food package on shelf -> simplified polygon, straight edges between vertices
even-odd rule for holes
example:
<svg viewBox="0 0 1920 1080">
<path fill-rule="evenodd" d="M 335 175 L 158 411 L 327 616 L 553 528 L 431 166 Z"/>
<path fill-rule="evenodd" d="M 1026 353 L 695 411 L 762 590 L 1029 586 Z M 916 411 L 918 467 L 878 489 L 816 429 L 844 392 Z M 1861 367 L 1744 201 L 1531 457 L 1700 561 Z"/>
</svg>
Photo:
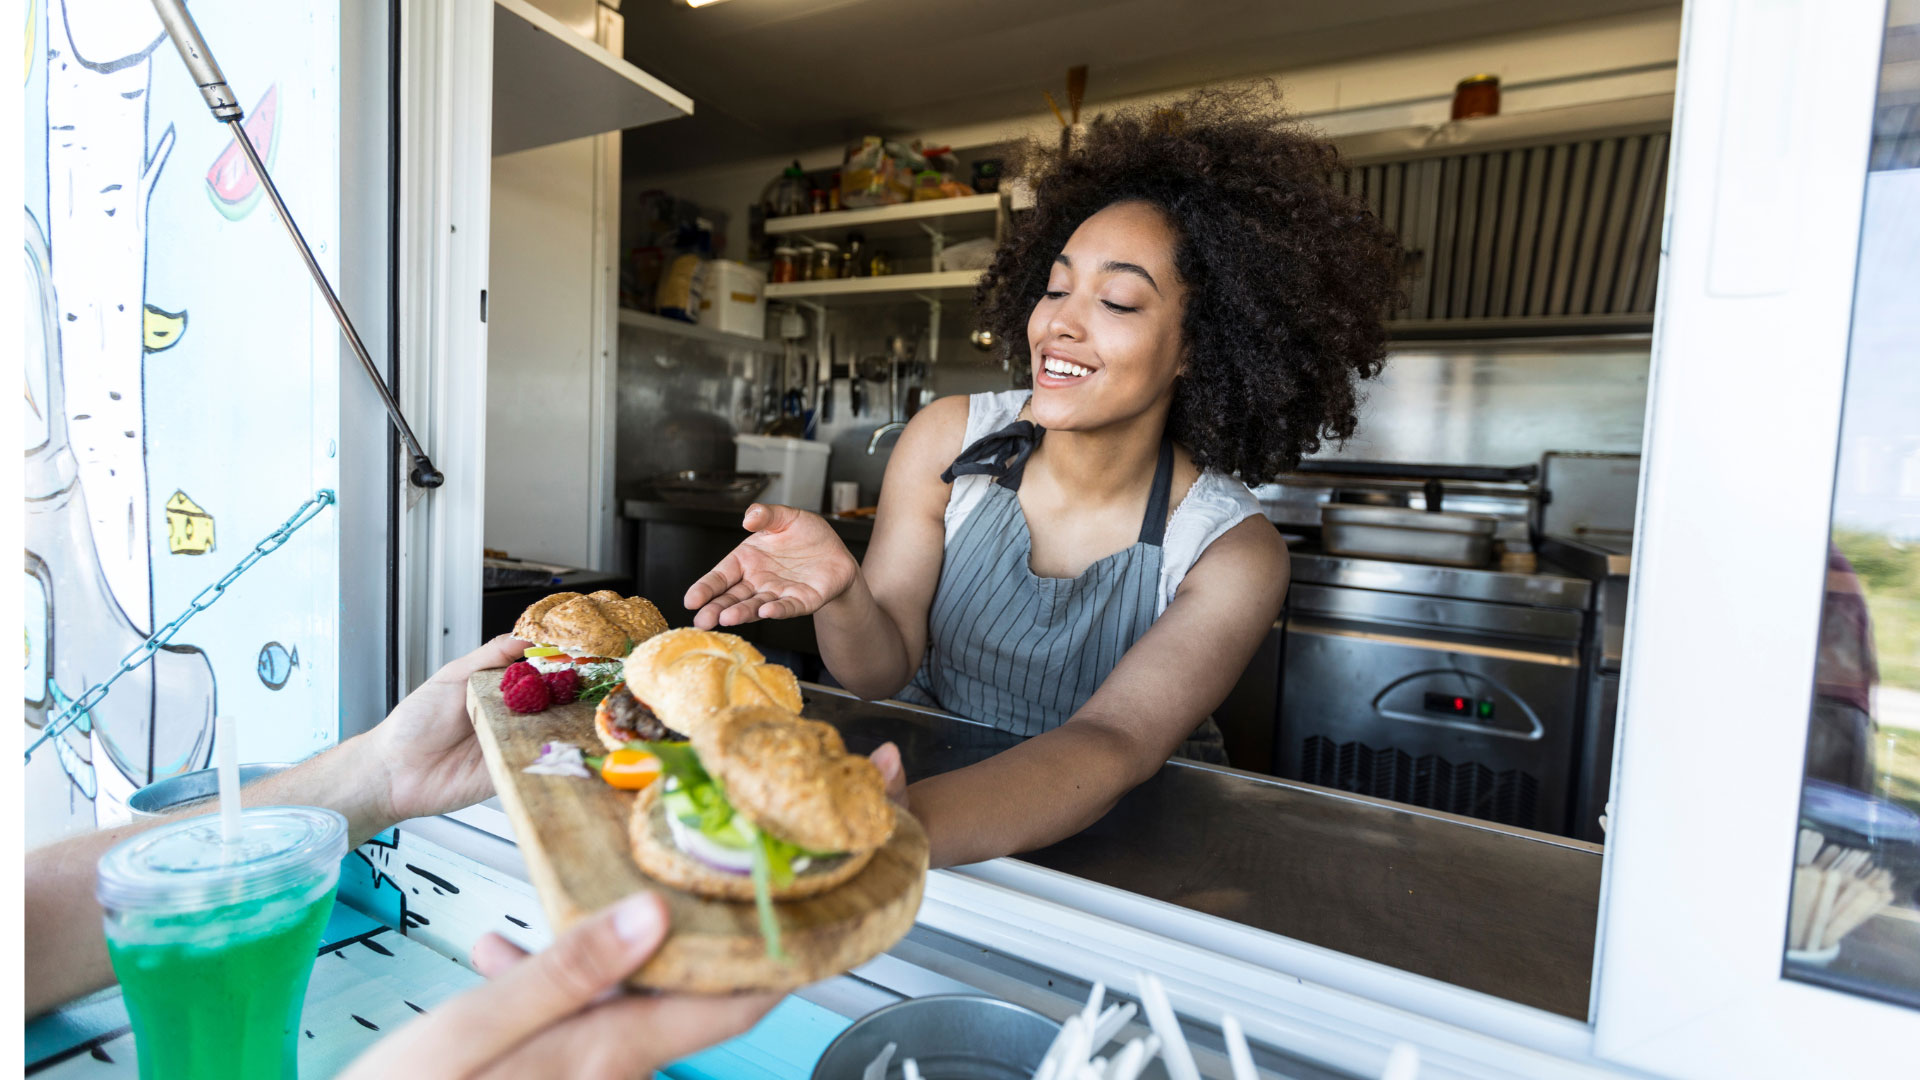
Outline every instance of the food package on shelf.
<svg viewBox="0 0 1920 1080">
<path fill-rule="evenodd" d="M 661 276 L 655 299 L 655 310 L 659 315 L 691 323 L 697 323 L 705 296 L 706 267 L 709 261 L 696 254 L 683 254 L 675 257 L 669 262 Z"/>
<path fill-rule="evenodd" d="M 856 208 L 889 205 L 909 201 L 913 196 L 915 174 L 926 167 L 925 158 L 909 146 L 875 136 L 867 136 L 856 146 L 850 148 L 840 171 L 842 206 Z"/>
</svg>

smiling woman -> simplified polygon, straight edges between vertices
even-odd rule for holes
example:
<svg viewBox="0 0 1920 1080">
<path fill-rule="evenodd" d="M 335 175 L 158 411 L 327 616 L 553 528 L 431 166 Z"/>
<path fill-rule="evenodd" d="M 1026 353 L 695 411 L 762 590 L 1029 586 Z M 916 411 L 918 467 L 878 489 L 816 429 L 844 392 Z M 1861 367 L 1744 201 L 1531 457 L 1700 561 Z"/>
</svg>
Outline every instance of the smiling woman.
<svg viewBox="0 0 1920 1080">
<path fill-rule="evenodd" d="M 1187 294 L 1178 329 L 1186 351 L 1168 419 L 1174 440 L 1190 452 L 1197 467 L 1231 473 L 1250 485 L 1264 482 L 1332 439 L 1345 439 L 1355 432 L 1358 381 L 1378 374 L 1386 356 L 1384 319 L 1400 302 L 1399 243 L 1359 199 L 1337 192 L 1326 180 L 1341 165 L 1334 148 L 1285 116 L 1270 85 L 1203 90 L 1164 108 L 1127 111 L 1095 124 L 1067 155 L 1033 145 L 1024 171 L 1035 188 L 1036 207 L 1000 250 L 979 288 L 981 319 L 1038 388 L 1047 385 L 1021 360 L 1030 320 L 1047 307 L 1069 237 L 1108 208 L 1134 202 L 1154 209 L 1173 239 L 1168 274 L 1147 275 L 1139 266 L 1111 264 L 1139 284 L 1115 287 L 1152 296 L 1171 286 Z"/>
<path fill-rule="evenodd" d="M 1337 155 L 1280 115 L 1272 90 L 1208 91 L 1163 108 L 1101 119 L 1071 153 L 1033 159 L 1037 208 L 1016 226 L 981 284 L 985 326 L 1021 360 L 1023 390 L 934 401 L 911 421 L 890 459 L 865 564 L 859 566 L 822 518 L 785 507 L 751 507 L 744 524 L 753 534 L 686 595 L 700 627 L 811 615 L 825 666 L 850 691 L 943 709 L 1026 738 L 995 758 L 912 785 L 910 806 L 927 827 L 934 865 L 971 862 L 1046 845 L 1085 828 L 1174 755 L 1223 763 L 1222 737 L 1212 718 L 1278 615 L 1289 577 L 1285 548 L 1248 488 L 1354 428 L 1358 381 L 1380 371 L 1386 338 L 1381 319 L 1396 296 L 1396 242 L 1364 206 L 1327 185 Z"/>
</svg>

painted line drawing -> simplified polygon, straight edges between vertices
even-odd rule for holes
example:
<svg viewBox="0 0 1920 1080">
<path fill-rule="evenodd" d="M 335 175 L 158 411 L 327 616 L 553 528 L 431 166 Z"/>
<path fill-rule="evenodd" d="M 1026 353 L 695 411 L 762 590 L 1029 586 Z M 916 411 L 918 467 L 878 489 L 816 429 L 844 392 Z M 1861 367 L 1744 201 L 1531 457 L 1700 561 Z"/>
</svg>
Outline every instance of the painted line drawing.
<svg viewBox="0 0 1920 1080">
<path fill-rule="evenodd" d="M 280 690 L 286 686 L 293 672 L 300 664 L 297 645 L 291 649 L 277 641 L 271 641 L 261 648 L 257 663 L 257 672 L 262 683 L 270 690 Z"/>
<path fill-rule="evenodd" d="M 247 216 L 259 201 L 264 190 L 237 142 L 229 138 L 226 148 L 209 169 L 206 178 L 208 193 L 214 205 L 227 219 L 237 221 Z M 278 142 L 277 131 L 277 105 L 278 83 L 270 86 L 241 124 L 269 172 L 273 170 Z"/>
<path fill-rule="evenodd" d="M 166 40 L 151 4 L 145 0 L 60 0 L 47 10 L 48 242 L 61 256 L 52 262 L 71 443 L 86 493 L 94 544 L 112 594 L 137 629 L 153 625 L 143 371 L 148 198 L 176 143 L 171 123 L 149 145 L 148 96 L 154 50 Z"/>
<path fill-rule="evenodd" d="M 58 304 L 47 239 L 32 215 L 25 215 L 27 283 L 38 292 L 37 311 L 29 309 L 26 335 L 25 561 L 28 607 L 26 725 L 41 729 L 88 687 L 115 669 L 120 658 L 146 637 L 116 600 L 89 526 L 86 484 L 70 443 Z M 28 804 L 36 809 L 35 833 L 44 837 L 126 819 L 126 796 L 153 779 L 207 765 L 216 699 L 213 671 L 205 655 L 191 646 L 169 646 L 122 680 L 116 691 L 54 741 L 55 754 L 37 754 L 25 767 Z"/>
<path fill-rule="evenodd" d="M 207 511 L 184 492 L 177 489 L 164 505 L 168 530 L 168 550 L 174 554 L 203 555 L 215 550 L 215 520 Z"/>
</svg>

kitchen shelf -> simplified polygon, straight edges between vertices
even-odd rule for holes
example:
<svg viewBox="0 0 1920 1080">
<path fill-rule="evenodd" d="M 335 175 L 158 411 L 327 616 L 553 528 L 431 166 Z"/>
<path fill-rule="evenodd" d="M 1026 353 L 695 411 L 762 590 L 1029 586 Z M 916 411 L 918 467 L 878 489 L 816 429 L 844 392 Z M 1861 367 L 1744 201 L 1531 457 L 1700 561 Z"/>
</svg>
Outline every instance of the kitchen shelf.
<svg viewBox="0 0 1920 1080">
<path fill-rule="evenodd" d="M 765 294 L 770 301 L 806 299 L 837 306 L 909 302 L 924 298 L 943 300 L 969 300 L 984 271 L 967 270 L 924 273 L 898 274 L 874 277 L 768 284 Z"/>
<path fill-rule="evenodd" d="M 747 349 L 770 355 L 780 355 L 783 350 L 783 343 L 716 330 L 628 308 L 621 308 L 618 317 L 619 324 L 643 331 L 700 342 L 722 348 L 735 349 Z"/>
<path fill-rule="evenodd" d="M 903 236 L 925 237 L 924 224 L 945 232 L 963 228 L 985 232 L 994 231 L 1000 206 L 999 194 L 983 194 L 905 203 L 885 206 L 771 218 L 765 222 L 764 229 L 767 235 L 818 235 L 856 231 L 862 232 L 869 242 L 879 239 Z"/>
<path fill-rule="evenodd" d="M 693 100 L 524 0 L 495 0 L 492 152 L 495 156 L 691 115 Z"/>
<path fill-rule="evenodd" d="M 1514 147 L 1538 145 L 1667 130 L 1671 127 L 1675 98 L 1672 92 L 1639 97 L 1433 124 L 1414 125 L 1383 130 L 1332 135 L 1331 140 L 1349 164 L 1363 165 Z"/>
</svg>

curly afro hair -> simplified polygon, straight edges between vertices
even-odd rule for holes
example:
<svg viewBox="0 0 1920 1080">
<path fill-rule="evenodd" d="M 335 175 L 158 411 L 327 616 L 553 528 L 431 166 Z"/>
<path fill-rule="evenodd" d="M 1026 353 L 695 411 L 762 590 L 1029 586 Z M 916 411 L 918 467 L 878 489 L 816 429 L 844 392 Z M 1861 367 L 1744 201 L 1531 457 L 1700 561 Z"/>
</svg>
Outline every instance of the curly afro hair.
<svg viewBox="0 0 1920 1080">
<path fill-rule="evenodd" d="M 1267 483 L 1329 440 L 1345 440 L 1355 431 L 1360 380 L 1377 376 L 1385 363 L 1386 317 L 1400 301 L 1400 244 L 1361 200 L 1335 191 L 1328 178 L 1344 166 L 1332 146 L 1280 112 L 1277 91 L 1269 84 L 1199 91 L 1165 108 L 1131 110 L 1097 119 L 1068 154 L 1030 145 L 1022 156 L 1022 171 L 1035 190 L 1036 207 L 1017 222 L 980 283 L 976 302 L 985 326 L 1006 346 L 1022 387 L 1031 383 L 1026 326 L 1056 257 L 1079 224 L 1108 205 L 1140 199 L 1162 210 L 1177 237 L 1174 265 L 1187 290 L 1182 332 L 1187 358 L 1186 372 L 1176 381 L 1169 423 L 1174 439 L 1188 449 L 1198 467 L 1234 474 L 1247 484 Z"/>
</svg>

